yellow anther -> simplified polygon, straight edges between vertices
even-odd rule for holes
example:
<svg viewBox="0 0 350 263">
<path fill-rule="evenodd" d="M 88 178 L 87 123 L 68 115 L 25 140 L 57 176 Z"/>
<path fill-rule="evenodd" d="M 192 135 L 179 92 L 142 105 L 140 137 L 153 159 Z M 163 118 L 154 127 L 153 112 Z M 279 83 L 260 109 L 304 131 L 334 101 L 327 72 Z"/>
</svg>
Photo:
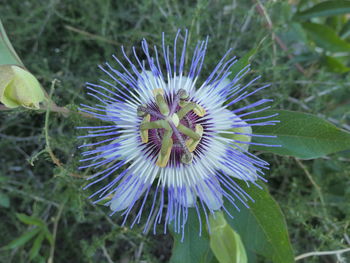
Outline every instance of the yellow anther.
<svg viewBox="0 0 350 263">
<path fill-rule="evenodd" d="M 143 143 L 147 143 L 149 138 L 147 137 L 149 137 L 148 134 L 148 129 L 144 129 L 146 130 L 140 130 L 141 139 Z M 147 114 L 144 118 L 141 124 L 150 122 L 151 117 L 150 114 Z"/>
<path fill-rule="evenodd" d="M 206 112 L 204 108 L 198 104 L 197 104 L 195 108 L 193 110 L 197 116 L 202 117 L 206 114 Z"/>
<path fill-rule="evenodd" d="M 157 165 L 160 167 L 166 167 L 167 164 L 169 160 L 173 144 L 173 141 L 171 137 L 168 142 L 167 149 L 166 147 L 166 151 L 163 155 L 162 150 L 159 153 L 159 155 L 156 164 Z"/>
<path fill-rule="evenodd" d="M 166 116 L 169 114 L 169 108 L 167 103 L 164 98 L 164 90 L 162 89 L 156 89 L 152 90 L 152 91 L 156 101 L 157 106 L 158 106 L 160 113 Z"/>
<path fill-rule="evenodd" d="M 177 113 L 180 120 L 189 112 L 192 110 L 197 116 L 202 117 L 206 114 L 206 112 L 204 108 L 200 105 L 194 102 L 182 101 L 181 100 L 179 104 L 181 108 Z"/>
<path fill-rule="evenodd" d="M 195 140 L 191 138 L 187 139 L 186 141 L 186 145 L 189 151 L 189 152 L 193 152 L 195 150 L 201 139 L 203 134 L 203 126 L 199 124 L 197 124 L 195 128 L 195 132 L 199 135 L 200 135 L 200 139 L 199 140 Z"/>
<path fill-rule="evenodd" d="M 154 96 L 155 98 L 158 94 L 163 96 L 164 94 L 164 90 L 160 88 L 152 90 Z"/>
</svg>

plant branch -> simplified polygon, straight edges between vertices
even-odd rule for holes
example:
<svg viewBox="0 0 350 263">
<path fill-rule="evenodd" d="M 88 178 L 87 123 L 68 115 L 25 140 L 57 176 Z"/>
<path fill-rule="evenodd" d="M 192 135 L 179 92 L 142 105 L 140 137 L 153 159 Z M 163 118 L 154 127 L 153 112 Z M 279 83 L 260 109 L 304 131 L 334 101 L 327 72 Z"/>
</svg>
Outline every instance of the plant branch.
<svg viewBox="0 0 350 263">
<path fill-rule="evenodd" d="M 50 249 L 50 255 L 48 261 L 48 263 L 53 263 L 54 261 L 54 256 L 56 240 L 58 224 L 62 213 L 64 208 L 64 204 L 65 203 L 61 204 L 58 210 L 57 216 L 56 216 L 54 220 L 53 233 L 53 242 Z"/>
<path fill-rule="evenodd" d="M 272 37 L 273 40 L 279 45 L 282 50 L 286 52 L 289 59 L 293 59 L 294 57 L 293 55 L 288 52 L 289 51 L 287 46 L 286 45 L 273 31 L 273 25 L 271 20 L 265 8 L 260 2 L 260 0 L 254 0 L 257 6 L 256 7 L 257 10 L 259 14 L 265 18 L 267 22 L 267 28 L 271 31 Z M 307 72 L 306 71 L 299 63 L 296 63 L 294 64 L 298 71 L 302 73 L 303 75 L 307 76 Z"/>
<path fill-rule="evenodd" d="M 338 250 L 330 251 L 318 251 L 305 253 L 300 255 L 296 257 L 295 258 L 296 261 L 309 257 L 314 256 L 334 255 L 339 255 L 348 252 L 350 252 L 350 247 L 348 248 Z"/>
</svg>

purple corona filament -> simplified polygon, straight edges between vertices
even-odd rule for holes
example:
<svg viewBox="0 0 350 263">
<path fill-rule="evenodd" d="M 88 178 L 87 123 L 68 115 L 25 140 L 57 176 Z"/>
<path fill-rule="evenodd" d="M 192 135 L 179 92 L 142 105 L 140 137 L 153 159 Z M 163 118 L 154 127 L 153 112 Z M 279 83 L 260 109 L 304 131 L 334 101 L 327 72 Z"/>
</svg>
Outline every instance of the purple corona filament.
<svg viewBox="0 0 350 263">
<path fill-rule="evenodd" d="M 252 126 L 274 125 L 277 121 L 269 120 L 276 115 L 254 117 L 254 114 L 269 108 L 266 104 L 272 100 L 263 99 L 238 107 L 237 103 L 250 98 L 259 91 L 265 89 L 268 85 L 248 92 L 249 86 L 259 78 L 254 79 L 246 85 L 241 86 L 237 83 L 250 71 L 249 66 L 243 68 L 236 76 L 232 76 L 230 70 L 237 60 L 233 57 L 229 58 L 231 50 L 227 51 L 202 84 L 197 83 L 204 61 L 208 40 L 198 42 L 187 71 L 185 65 L 188 31 L 182 37 L 179 30 L 176 35 L 173 47 L 166 46 L 164 33 L 161 48 L 154 46 L 152 55 L 145 39 L 141 44 L 146 60 L 142 62 L 134 47 L 129 58 L 123 47 L 120 59 L 113 55 L 118 69 L 108 63 L 99 68 L 108 76 L 98 84 L 87 83 L 88 94 L 96 100 L 95 106 L 82 105 L 81 110 L 105 122 L 103 126 L 78 127 L 88 130 L 88 134 L 80 137 L 87 141 L 81 147 L 85 150 L 81 168 L 92 168 L 96 171 L 89 178 L 90 182 L 85 188 L 104 182 L 106 184 L 90 196 L 95 199 L 95 203 L 105 200 L 113 213 L 121 212 L 124 224 L 133 209 L 138 209 L 130 226 L 140 223 L 142 215 L 146 213 L 144 230 L 149 229 L 152 222 L 155 233 L 156 225 L 163 223 L 165 233 L 167 224 L 171 223 L 175 231 L 183 233 L 190 206 L 197 212 L 199 221 L 204 214 L 208 225 L 208 214 L 218 210 L 223 210 L 231 216 L 224 205 L 224 198 L 239 211 L 236 202 L 241 202 L 246 206 L 251 197 L 237 184 L 237 180 L 243 180 L 249 185 L 257 185 L 257 180 L 265 180 L 263 170 L 268 168 L 268 163 L 248 152 L 249 145 L 278 146 L 253 143 L 251 137 L 274 137 L 266 135 L 252 134 Z M 147 199 L 152 203 L 149 207 L 146 203 Z M 179 48 L 180 38 L 184 44 Z"/>
</svg>

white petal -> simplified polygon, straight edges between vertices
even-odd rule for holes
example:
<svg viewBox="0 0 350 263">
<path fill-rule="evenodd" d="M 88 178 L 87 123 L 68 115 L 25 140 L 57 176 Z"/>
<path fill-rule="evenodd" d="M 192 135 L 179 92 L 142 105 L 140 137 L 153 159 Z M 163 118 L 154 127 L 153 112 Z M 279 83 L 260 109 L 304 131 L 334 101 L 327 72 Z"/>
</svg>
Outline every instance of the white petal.
<svg viewBox="0 0 350 263">
<path fill-rule="evenodd" d="M 119 126 L 124 127 L 130 126 L 134 126 L 137 120 L 137 114 L 136 109 L 133 108 L 130 104 L 126 103 L 115 102 L 106 106 L 106 115 L 114 122 Z"/>
<path fill-rule="evenodd" d="M 238 145 L 246 151 L 248 151 L 249 147 L 249 142 L 251 142 L 251 136 L 247 135 L 237 134 L 238 135 L 233 135 L 234 140 L 246 142 L 248 143 L 238 143 Z M 244 127 L 233 128 L 233 131 L 239 133 L 252 134 L 252 130 L 251 126 L 242 126 Z M 234 125 L 247 125 L 247 123 L 242 120 L 238 117 L 236 117 L 234 123 Z"/>
<path fill-rule="evenodd" d="M 220 168 L 224 173 L 230 176 L 243 180 L 243 179 L 249 181 L 256 181 L 258 178 L 256 174 L 256 169 L 254 168 L 249 169 L 242 165 L 237 162 L 237 163 L 234 164 L 235 167 L 238 171 L 232 169 L 232 170 L 228 167 L 224 165 L 221 165 Z"/>
<path fill-rule="evenodd" d="M 195 205 L 196 200 L 195 195 L 190 189 L 187 185 L 186 187 L 186 191 L 185 189 L 184 193 L 183 193 L 179 191 L 177 193 L 177 198 L 178 200 L 181 204 L 182 205 L 186 207 L 194 207 Z"/>
<path fill-rule="evenodd" d="M 199 188 L 200 193 L 198 193 L 198 196 L 205 202 L 209 209 L 213 210 L 217 210 L 221 208 L 223 204 L 223 200 L 221 192 L 216 188 L 219 186 L 210 185 L 210 189 L 208 186 L 203 180 Z"/>
<path fill-rule="evenodd" d="M 184 76 L 177 76 L 171 81 L 174 82 L 169 84 L 174 86 L 173 89 L 170 87 L 169 89 L 171 90 L 176 90 L 183 89 L 187 91 L 188 92 L 190 92 L 193 82 L 191 78 Z"/>
<path fill-rule="evenodd" d="M 122 157 L 120 151 L 119 152 L 117 146 L 115 151 L 113 151 L 109 150 L 108 152 L 111 154 L 109 154 L 104 156 L 103 158 L 107 159 L 117 156 L 119 157 L 114 158 L 117 160 L 121 160 L 123 159 L 123 155 Z M 114 145 L 112 144 L 120 143 L 121 141 L 121 139 L 119 138 L 117 139 L 112 141 L 109 145 Z M 106 152 L 108 151 L 103 151 L 105 152 L 101 152 L 101 154 L 107 153 Z M 98 147 L 97 149 L 99 149 Z M 120 156 L 118 156 L 119 154 Z"/>
<path fill-rule="evenodd" d="M 152 91 L 155 89 L 163 89 L 167 88 L 163 80 L 159 77 L 154 76 L 154 74 L 150 71 L 145 71 L 141 72 L 141 76 L 138 80 L 138 86 L 140 89 L 140 95 L 142 99 L 145 103 L 147 103 L 154 100 L 154 95 Z"/>
<path fill-rule="evenodd" d="M 224 90 L 225 88 L 231 81 L 229 78 L 227 78 L 223 79 L 216 87 L 216 90 L 218 94 Z"/>
<path fill-rule="evenodd" d="M 110 209 L 113 211 L 121 211 L 129 207 L 134 202 L 142 195 L 146 188 L 144 185 L 141 190 L 140 188 L 141 184 L 140 182 L 134 183 L 132 179 L 129 182 L 125 184 L 122 188 L 118 186 L 118 190 L 115 193 L 115 198 L 113 198 L 110 205 Z"/>
</svg>

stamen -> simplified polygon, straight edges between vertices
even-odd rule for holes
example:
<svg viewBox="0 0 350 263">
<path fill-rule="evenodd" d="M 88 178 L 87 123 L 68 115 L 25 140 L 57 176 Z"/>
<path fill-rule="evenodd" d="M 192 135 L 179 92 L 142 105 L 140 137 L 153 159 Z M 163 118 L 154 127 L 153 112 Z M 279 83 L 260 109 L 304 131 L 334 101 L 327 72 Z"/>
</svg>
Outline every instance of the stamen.
<svg viewBox="0 0 350 263">
<path fill-rule="evenodd" d="M 197 140 L 192 139 L 194 138 L 190 138 L 186 140 L 186 145 L 191 153 L 192 152 L 195 150 L 201 139 L 203 134 L 203 126 L 199 124 L 197 124 L 195 128 L 195 133 L 199 135 L 201 137 Z"/>
<path fill-rule="evenodd" d="M 146 129 L 144 130 L 140 129 L 140 131 L 141 139 L 143 143 L 147 143 L 149 138 L 148 134 L 148 130 Z M 151 118 L 150 114 L 147 114 L 144 118 L 141 124 L 141 126 L 146 123 L 149 123 L 150 122 L 150 118 Z"/>
<path fill-rule="evenodd" d="M 205 109 L 201 106 L 202 105 L 196 104 L 196 106 L 193 110 L 196 114 L 197 116 L 202 117 L 206 114 L 206 113 Z"/>
<path fill-rule="evenodd" d="M 158 158 L 156 164 L 157 165 L 160 167 L 166 167 L 167 164 L 169 160 L 173 144 L 173 141 L 171 137 L 173 132 L 172 130 L 166 130 L 163 136 L 161 150 L 160 150 Z"/>
<path fill-rule="evenodd" d="M 164 91 L 161 89 L 154 89 L 153 91 L 153 95 L 154 93 L 156 99 L 156 103 L 160 111 L 163 115 L 168 116 L 169 114 L 169 109 L 168 105 L 165 100 L 163 96 L 164 95 Z"/>
<path fill-rule="evenodd" d="M 193 110 L 196 115 L 200 117 L 203 117 L 206 113 L 205 109 L 201 106 L 198 104 L 194 102 L 181 101 L 179 105 L 182 107 L 177 113 L 178 116 L 180 120 L 189 112 L 192 110 Z"/>
<path fill-rule="evenodd" d="M 178 116 L 180 120 L 189 112 L 195 108 L 196 107 L 196 103 L 192 102 L 187 102 L 177 113 Z"/>
</svg>

